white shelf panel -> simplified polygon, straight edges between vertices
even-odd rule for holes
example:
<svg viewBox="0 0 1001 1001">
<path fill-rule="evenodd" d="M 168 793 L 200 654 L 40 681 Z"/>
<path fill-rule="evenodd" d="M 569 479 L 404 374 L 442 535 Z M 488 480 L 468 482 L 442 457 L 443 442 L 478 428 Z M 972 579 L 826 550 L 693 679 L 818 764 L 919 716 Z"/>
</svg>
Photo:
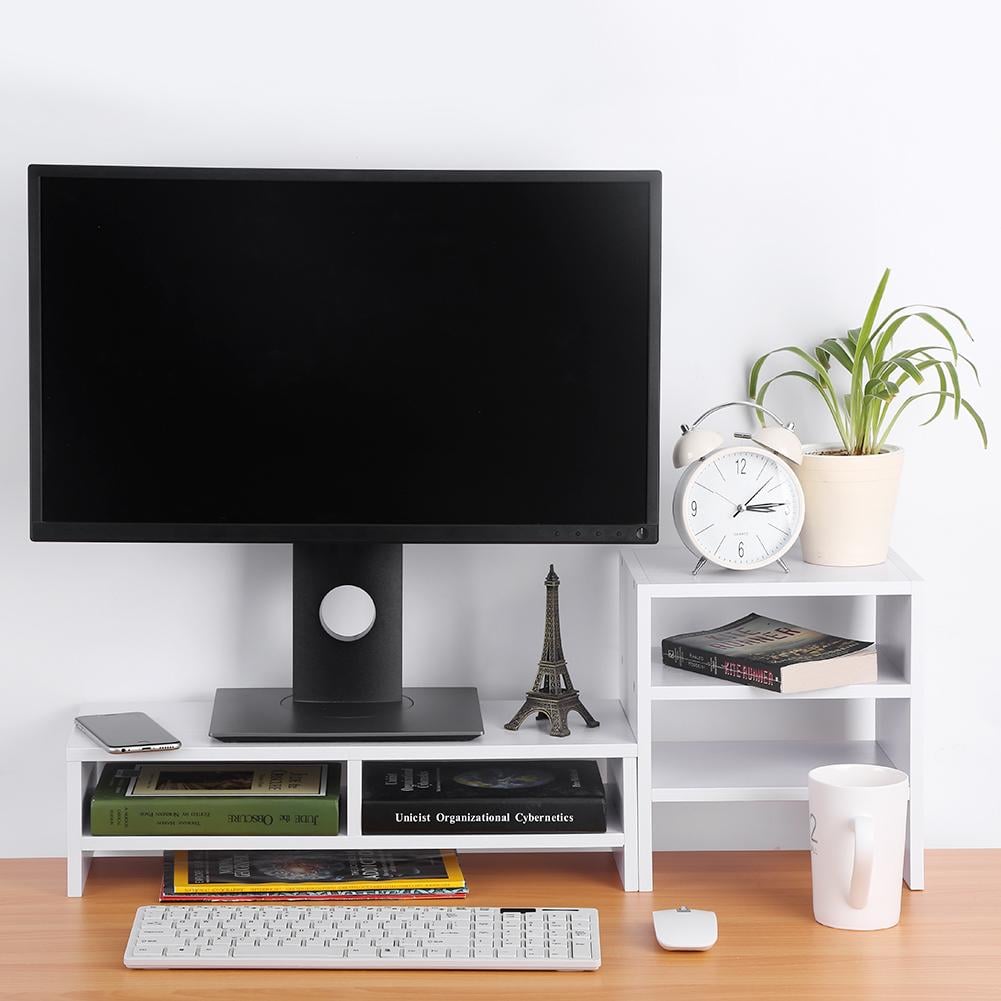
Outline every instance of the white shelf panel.
<svg viewBox="0 0 1001 1001">
<path fill-rule="evenodd" d="M 791 573 L 785 574 L 777 567 L 751 571 L 731 571 L 708 564 L 696 576 L 691 573 L 697 559 L 680 545 L 661 544 L 653 547 L 636 547 L 625 551 L 624 556 L 640 589 L 653 598 L 686 597 L 690 598 L 788 596 L 841 596 L 910 594 L 919 578 L 895 553 L 891 553 L 886 563 L 877 566 L 845 568 L 815 566 L 802 562 L 797 545 L 785 559 Z"/>
<path fill-rule="evenodd" d="M 582 834 L 520 834 L 440 835 L 373 835 L 330 837 L 274 837 L 254 836 L 242 837 L 98 837 L 87 835 L 82 838 L 82 848 L 89 851 L 150 852 L 203 849 L 224 850 L 252 849 L 257 850 L 328 850 L 386 848 L 405 849 L 409 848 L 506 851 L 519 849 L 560 850 L 622 847 L 625 842 L 622 830 Z"/>
<path fill-rule="evenodd" d="M 652 765 L 652 800 L 658 802 L 797 801 L 807 799 L 807 775 L 812 768 L 832 763 L 867 763 L 893 766 L 891 761 L 876 741 L 788 741 L 764 741 L 654 742 Z"/>
<path fill-rule="evenodd" d="M 883 670 L 880 663 L 877 683 L 854 685 L 807 692 L 781 694 L 720 679 L 706 677 L 662 664 L 660 646 L 654 646 L 652 653 L 650 698 L 656 701 L 697 701 L 796 700 L 857 699 L 875 698 L 884 699 L 906 699 L 911 697 L 911 686 L 902 677 Z"/>
<path fill-rule="evenodd" d="M 108 754 L 74 728 L 67 743 L 67 760 L 108 762 L 126 759 L 158 761 L 340 761 L 352 760 L 465 760 L 510 759 L 635 758 L 638 754 L 636 739 L 618 700 L 588 700 L 585 695 L 585 704 L 602 725 L 589 730 L 575 714 L 570 717 L 571 736 L 559 739 L 549 736 L 548 725 L 529 718 L 517 732 L 503 729 L 521 705 L 521 701 L 480 701 L 485 735 L 470 741 L 359 742 L 331 744 L 307 741 L 298 744 L 222 742 L 207 737 L 212 707 L 210 701 L 86 705 L 77 714 L 144 711 L 183 742 L 177 751 L 123 755 Z"/>
</svg>

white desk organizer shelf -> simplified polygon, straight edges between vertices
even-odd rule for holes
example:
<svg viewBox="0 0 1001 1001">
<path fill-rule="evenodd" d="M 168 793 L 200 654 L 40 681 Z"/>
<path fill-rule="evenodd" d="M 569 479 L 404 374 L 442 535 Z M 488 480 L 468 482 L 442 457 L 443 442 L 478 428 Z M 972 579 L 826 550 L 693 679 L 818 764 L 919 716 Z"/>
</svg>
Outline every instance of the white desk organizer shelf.
<svg viewBox="0 0 1001 1001">
<path fill-rule="evenodd" d="M 471 741 L 332 744 L 312 743 L 224 743 L 208 738 L 211 701 L 82 706 L 81 714 L 143 710 L 182 741 L 181 750 L 146 754 L 114 755 L 105 752 L 74 728 L 67 743 L 67 895 L 81 897 L 93 854 L 153 854 L 170 849 L 292 849 L 425 848 L 492 851 L 543 850 L 568 851 L 605 850 L 613 853 L 625 890 L 638 889 L 637 839 L 637 743 L 619 701 L 597 701 L 587 704 L 602 725 L 591 730 L 571 719 L 572 735 L 559 739 L 548 736 L 548 726 L 527 721 L 517 733 L 503 729 L 520 705 L 520 701 L 483 701 L 481 705 L 485 734 Z M 216 762 L 251 761 L 315 761 L 342 762 L 341 830 L 338 836 L 92 836 L 88 828 L 88 801 L 103 764 L 127 761 Z M 365 835 L 361 829 L 362 762 L 378 760 L 515 760 L 577 758 L 604 761 L 608 819 L 605 833 L 519 834 Z"/>
<path fill-rule="evenodd" d="M 911 890 L 924 888 L 923 866 L 920 643 L 916 636 L 919 623 L 920 580 L 894 553 L 883 566 L 847 569 L 815 567 L 789 557 L 790 574 L 768 569 L 741 573 L 708 568 L 693 577 L 691 556 L 679 547 L 659 546 L 622 550 L 620 557 L 620 701 L 586 702 L 602 726 L 589 730 L 573 716 L 569 738 L 550 738 L 547 725 L 527 721 L 517 733 L 502 728 L 521 702 L 483 701 L 484 736 L 472 741 L 333 744 L 222 743 L 207 738 L 211 702 L 85 706 L 81 713 L 145 710 L 184 743 L 180 751 L 128 756 L 129 760 L 244 761 L 338 761 L 342 763 L 341 831 L 337 837 L 91 836 L 87 826 L 87 801 L 102 765 L 122 757 L 105 753 L 74 728 L 67 744 L 68 835 L 68 895 L 81 896 L 91 857 L 96 853 L 156 853 L 168 849 L 424 847 L 496 851 L 612 851 L 625 890 L 652 890 L 653 812 L 654 803 L 763 802 L 806 801 L 806 772 L 820 764 L 853 761 L 891 764 L 910 774 L 911 792 L 904 876 Z M 590 758 L 604 763 L 608 801 L 608 830 L 598 834 L 366 835 L 361 833 L 361 763 L 373 760 L 521 760 Z M 659 602 L 682 603 L 676 618 L 683 623 L 686 600 L 728 599 L 745 613 L 754 609 L 780 615 L 784 602 L 817 599 L 872 603 L 879 669 L 877 683 L 781 696 L 664 667 L 654 629 Z M 654 708 L 661 703 L 760 703 L 787 703 L 787 712 L 819 700 L 838 700 L 848 720 L 846 740 L 659 740 L 654 737 Z M 724 610 L 710 624 L 726 622 Z"/>
<path fill-rule="evenodd" d="M 655 803 L 756 802 L 806 801 L 808 770 L 825 763 L 864 762 L 894 765 L 910 775 L 910 798 L 904 878 L 913 891 L 924 887 L 922 807 L 921 698 L 923 687 L 917 632 L 920 622 L 920 578 L 894 553 L 884 565 L 856 568 L 817 567 L 789 557 L 789 575 L 776 568 L 741 573 L 705 567 L 697 577 L 691 574 L 694 558 L 681 548 L 657 547 L 623 550 L 620 561 L 620 637 L 624 679 L 623 704 L 638 741 L 639 820 L 638 827 L 639 890 L 652 890 L 653 808 Z M 731 599 L 725 611 L 707 625 L 717 625 L 753 610 L 782 615 L 783 602 L 822 598 L 828 610 L 839 602 L 871 602 L 878 663 L 878 682 L 786 696 L 664 667 L 655 622 L 664 618 L 663 602 L 671 603 L 671 621 L 685 621 L 685 603 L 697 599 Z M 754 703 L 762 700 L 792 703 L 782 712 L 793 712 L 814 700 L 841 700 L 846 740 L 656 740 L 655 709 L 660 703 Z M 728 614 L 734 604 L 741 608 L 734 616 Z"/>
</svg>

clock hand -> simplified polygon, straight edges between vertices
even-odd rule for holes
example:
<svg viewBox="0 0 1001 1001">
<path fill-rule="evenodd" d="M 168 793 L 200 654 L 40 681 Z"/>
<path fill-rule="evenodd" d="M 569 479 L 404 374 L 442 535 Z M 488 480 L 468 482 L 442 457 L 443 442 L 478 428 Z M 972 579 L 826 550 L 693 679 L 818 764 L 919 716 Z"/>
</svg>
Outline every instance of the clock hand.
<svg viewBox="0 0 1001 1001">
<path fill-rule="evenodd" d="M 736 507 L 738 506 L 731 500 L 725 496 L 702 483 L 698 481 L 697 485 L 719 497 L 724 500 L 728 503 Z"/>
<path fill-rule="evenodd" d="M 762 502 L 764 503 L 744 505 L 744 510 L 749 511 L 771 513 L 779 506 L 786 506 L 786 502 Z"/>
<path fill-rule="evenodd" d="M 732 517 L 736 517 L 742 510 L 746 510 L 747 508 L 758 494 L 768 485 L 774 477 L 772 476 L 756 490 L 745 504 L 737 506 L 737 510 Z"/>
</svg>

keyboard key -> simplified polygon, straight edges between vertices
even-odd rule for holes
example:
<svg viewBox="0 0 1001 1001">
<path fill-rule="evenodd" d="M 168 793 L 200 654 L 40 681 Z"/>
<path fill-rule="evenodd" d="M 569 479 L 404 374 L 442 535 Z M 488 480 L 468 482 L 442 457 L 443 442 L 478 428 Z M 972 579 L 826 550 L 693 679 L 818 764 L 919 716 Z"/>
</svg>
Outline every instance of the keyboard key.
<svg viewBox="0 0 1001 1001">
<path fill-rule="evenodd" d="M 137 945 L 131 950 L 133 955 L 144 957 L 162 957 L 164 952 L 164 945 Z"/>
</svg>

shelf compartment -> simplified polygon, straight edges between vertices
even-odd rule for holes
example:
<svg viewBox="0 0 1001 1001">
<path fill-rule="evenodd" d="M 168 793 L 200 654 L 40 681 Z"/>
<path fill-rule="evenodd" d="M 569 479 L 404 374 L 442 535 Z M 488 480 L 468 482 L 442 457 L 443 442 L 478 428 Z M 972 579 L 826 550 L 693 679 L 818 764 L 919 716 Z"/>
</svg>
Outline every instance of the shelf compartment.
<svg viewBox="0 0 1001 1001">
<path fill-rule="evenodd" d="M 803 801 L 807 800 L 807 774 L 812 768 L 832 763 L 861 763 L 894 766 L 878 742 L 870 740 L 856 741 L 750 741 L 662 741 L 653 743 L 652 771 L 653 781 L 652 802 L 714 802 Z"/>
<path fill-rule="evenodd" d="M 781 694 L 716 678 L 711 678 L 662 664 L 660 646 L 654 646 L 652 650 L 650 698 L 656 701 L 698 701 L 791 700 L 850 699 L 906 699 L 911 697 L 911 686 L 901 675 L 884 666 L 887 657 L 878 663 L 878 682 L 805 692 Z"/>
</svg>

